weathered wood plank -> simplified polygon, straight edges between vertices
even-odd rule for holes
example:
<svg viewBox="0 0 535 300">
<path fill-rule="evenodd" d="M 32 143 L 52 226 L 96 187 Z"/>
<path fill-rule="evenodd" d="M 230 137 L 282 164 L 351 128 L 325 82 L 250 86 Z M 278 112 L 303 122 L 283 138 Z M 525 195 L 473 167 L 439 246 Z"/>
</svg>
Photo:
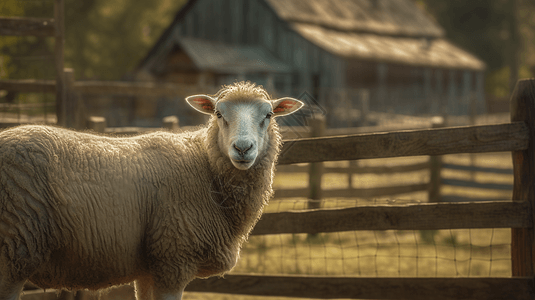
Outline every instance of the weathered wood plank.
<svg viewBox="0 0 535 300">
<path fill-rule="evenodd" d="M 533 287 L 534 279 L 530 277 L 502 278 L 377 278 L 355 277 L 286 276 L 248 275 L 227 275 L 223 278 L 217 277 L 195 280 L 186 287 L 186 291 L 193 292 L 203 292 L 260 296 L 287 297 L 326 299 L 344 298 L 353 299 L 404 299 L 421 300 L 469 299 L 474 300 L 533 299 L 534 295 Z"/>
<path fill-rule="evenodd" d="M 529 209 L 529 202 L 514 202 L 502 201 L 500 202 L 470 203 L 447 203 L 394 206 L 369 206 L 338 209 L 327 209 L 307 211 L 296 211 L 264 214 L 251 233 L 253 235 L 331 232 L 362 230 L 424 230 L 474 228 L 527 228 L 533 225 Z"/>
<path fill-rule="evenodd" d="M 0 35 L 7 36 L 54 36 L 55 30 L 55 24 L 54 19 L 48 18 L 9 17 L 8 17 L 0 17 Z"/>
<path fill-rule="evenodd" d="M 346 173 L 350 172 L 353 174 L 386 174 L 401 173 L 417 171 L 425 170 L 430 168 L 430 162 L 423 162 L 415 164 L 407 165 L 394 165 L 390 166 L 386 165 L 384 166 L 358 166 L 350 168 L 336 167 L 325 167 L 324 173 Z"/>
<path fill-rule="evenodd" d="M 513 123 L 492 125 L 420 130 L 333 137 L 298 139 L 285 141 L 278 161 L 280 165 L 285 164 L 312 162 L 348 160 L 405 156 L 430 155 L 439 155 L 461 153 L 473 153 L 523 150 L 527 148 L 529 132 L 527 125 L 523 121 Z"/>
<path fill-rule="evenodd" d="M 340 173 L 349 174 L 347 173 L 356 174 L 388 174 L 409 172 L 425 170 L 430 168 L 430 162 L 423 162 L 421 163 L 406 165 L 401 165 L 369 166 L 361 166 L 339 167 L 324 167 L 324 173 Z M 277 167 L 277 173 L 308 173 L 309 169 L 308 166 L 294 165 L 281 165 Z"/>
<path fill-rule="evenodd" d="M 422 184 L 406 185 L 371 188 L 357 189 L 353 188 L 349 189 L 328 189 L 322 191 L 323 198 L 346 197 L 357 197 L 370 198 L 382 196 L 402 194 L 420 191 L 428 190 L 428 183 Z M 284 198 L 307 197 L 311 194 L 310 193 L 308 188 L 299 188 L 295 189 L 279 189 L 275 190 L 274 198 Z"/>
<path fill-rule="evenodd" d="M 275 189 L 274 198 L 274 199 L 293 198 L 306 198 L 310 195 L 309 189 L 307 186 L 306 188 L 302 188 L 284 189 Z"/>
<path fill-rule="evenodd" d="M 38 80 L 32 79 L 18 80 L 14 80 L 0 79 L 0 90 L 14 91 L 18 92 L 37 93 L 56 93 L 56 80 Z"/>
<path fill-rule="evenodd" d="M 65 9 L 64 0 L 54 0 L 54 8 L 55 30 L 54 32 L 55 48 L 54 54 L 55 58 L 54 64 L 55 68 L 56 88 L 55 86 L 56 96 L 56 109 L 57 125 L 66 127 L 67 123 L 67 93 L 65 84 L 64 63 L 65 22 L 64 21 Z"/>
<path fill-rule="evenodd" d="M 324 191 L 322 188 L 322 181 L 324 166 L 322 162 L 317 163 L 310 163 L 309 166 L 308 178 L 309 180 L 308 185 L 309 189 L 309 193 L 308 197 L 311 201 L 308 202 L 307 207 L 309 209 L 316 209 L 320 208 L 321 203 L 319 200 L 323 199 L 324 195 Z M 323 118 L 317 118 L 310 121 L 311 132 L 312 136 L 317 137 L 323 136 L 325 133 L 326 120 L 322 117 Z"/>
<path fill-rule="evenodd" d="M 513 169 L 499 168 L 483 167 L 477 166 L 455 165 L 457 164 L 443 164 L 442 167 L 444 169 L 448 169 L 465 171 L 478 172 L 493 173 L 502 174 L 513 175 Z"/>
<path fill-rule="evenodd" d="M 190 95 L 200 93 L 208 93 L 213 92 L 210 88 L 206 89 L 206 87 L 202 88 L 198 86 L 188 85 L 167 84 L 163 83 L 143 82 L 99 81 L 79 81 L 74 84 L 75 91 L 85 94 L 99 94 L 116 95 L 157 97 L 160 96 L 176 97 L 180 95 Z"/>
<path fill-rule="evenodd" d="M 441 173 L 443 161 L 442 156 L 430 156 L 429 161 L 429 181 L 428 198 L 428 202 L 441 202 Z M 445 127 L 445 121 L 443 117 L 434 117 L 432 121 L 433 127 L 437 129 Z"/>
<path fill-rule="evenodd" d="M 360 127 L 338 128 L 327 128 L 325 131 L 325 136 L 339 136 L 348 135 L 363 134 L 377 132 L 384 132 L 406 130 L 413 130 L 429 128 L 431 127 L 431 123 L 423 123 L 421 124 L 400 124 L 394 125 L 374 126 Z M 308 138 L 311 137 L 310 130 L 308 127 L 291 127 L 281 126 L 281 131 L 284 139 Z"/>
<path fill-rule="evenodd" d="M 503 201 L 503 197 L 501 198 L 492 198 L 484 197 L 486 198 L 476 197 L 471 197 L 452 195 L 447 195 L 445 196 L 441 196 L 441 201 L 444 202 L 450 202 L 448 203 L 455 202 L 486 202 Z"/>
<path fill-rule="evenodd" d="M 465 180 L 451 179 L 442 179 L 441 181 L 443 185 L 448 185 L 474 188 L 485 189 L 504 190 L 509 191 L 513 190 L 513 185 L 509 184 L 487 183 L 483 183 Z"/>
<path fill-rule="evenodd" d="M 514 180 L 513 199 L 531 204 L 528 208 L 532 213 L 531 217 L 532 221 L 535 217 L 534 205 L 535 206 L 535 79 L 519 80 L 511 97 L 510 109 L 512 121 L 523 121 L 529 126 L 530 130 L 528 147 L 524 149 L 517 149 L 512 154 L 514 174 Z M 512 229 L 512 246 L 511 250 L 512 264 L 512 272 L 513 276 L 535 276 L 535 228 Z"/>
<path fill-rule="evenodd" d="M 428 183 L 422 183 L 424 184 L 405 185 L 382 187 L 373 188 L 357 189 L 334 189 L 324 190 L 323 194 L 324 198 L 343 197 L 357 197 L 370 198 L 391 195 L 410 193 L 418 191 L 423 191 L 428 189 L 429 187 Z"/>
</svg>

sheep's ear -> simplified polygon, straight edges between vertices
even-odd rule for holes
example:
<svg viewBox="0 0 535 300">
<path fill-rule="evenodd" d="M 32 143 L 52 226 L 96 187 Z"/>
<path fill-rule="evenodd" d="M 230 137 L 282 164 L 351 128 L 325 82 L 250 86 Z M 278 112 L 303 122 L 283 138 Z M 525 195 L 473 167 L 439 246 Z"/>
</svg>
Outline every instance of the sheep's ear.
<svg viewBox="0 0 535 300">
<path fill-rule="evenodd" d="M 304 103 L 300 101 L 293 98 L 291 98 L 285 97 L 287 98 L 282 98 L 275 100 L 272 101 L 272 104 L 274 116 L 283 116 L 291 114 L 302 108 L 304 105 Z"/>
<path fill-rule="evenodd" d="M 186 98 L 186 100 L 190 106 L 191 106 L 198 111 L 205 114 L 210 114 L 210 115 L 214 114 L 216 101 L 214 99 L 207 95 L 194 95 Z"/>
</svg>

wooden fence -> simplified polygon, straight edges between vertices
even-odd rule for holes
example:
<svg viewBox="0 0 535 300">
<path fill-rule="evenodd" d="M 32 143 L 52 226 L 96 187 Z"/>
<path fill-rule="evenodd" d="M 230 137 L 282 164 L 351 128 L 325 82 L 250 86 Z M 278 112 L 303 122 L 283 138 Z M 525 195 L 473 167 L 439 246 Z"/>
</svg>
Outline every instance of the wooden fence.
<svg viewBox="0 0 535 300">
<path fill-rule="evenodd" d="M 318 298 L 411 299 L 533 299 L 535 294 L 533 287 L 535 283 L 533 278 L 535 266 L 533 258 L 535 237 L 533 215 L 534 188 L 532 181 L 535 175 L 534 141 L 535 99 L 533 92 L 535 85 L 533 80 L 520 81 L 512 98 L 512 122 L 505 124 L 419 130 L 412 130 L 286 140 L 279 161 L 280 165 L 361 159 L 428 155 L 434 157 L 447 154 L 513 151 L 515 178 L 513 196 L 514 201 L 499 201 L 479 203 L 445 203 L 410 205 L 369 206 L 339 209 L 327 209 L 296 212 L 265 213 L 253 231 L 252 235 L 331 232 L 361 230 L 423 230 L 469 228 L 512 228 L 512 278 L 377 278 L 355 277 L 301 276 L 227 275 L 223 278 L 212 278 L 194 281 L 187 287 L 187 291 L 252 295 Z M 72 71 L 66 70 L 66 83 L 67 91 L 138 95 L 145 93 L 154 95 L 155 91 L 164 94 L 184 93 L 191 94 L 198 92 L 186 87 L 171 85 L 128 83 L 110 83 L 106 92 L 106 83 L 77 82 L 73 80 Z M 23 82 L 2 80 L 0 88 L 24 90 L 41 88 L 52 92 L 55 88 L 54 82 Z M 74 101 L 66 107 L 67 115 L 75 115 L 77 105 Z M 314 196 L 318 199 L 330 196 L 326 190 Z M 359 191 L 342 192 L 355 197 Z M 373 195 L 371 191 L 366 191 L 367 195 Z M 413 168 L 429 167 L 422 165 Z"/>
<path fill-rule="evenodd" d="M 186 291 L 284 297 L 375 299 L 535 299 L 535 247 L 534 211 L 535 191 L 535 80 L 524 80 L 519 82 L 511 99 L 511 123 L 494 125 L 392 132 L 331 137 L 305 138 L 285 141 L 279 164 L 314 163 L 333 161 L 423 155 L 437 156 L 446 154 L 512 151 L 514 171 L 513 201 L 499 201 L 479 203 L 442 203 L 411 205 L 373 206 L 293 212 L 265 213 L 253 231 L 251 235 L 334 232 L 360 230 L 420 230 L 466 228 L 512 228 L 511 256 L 513 277 L 453 278 L 378 278 L 356 277 L 300 276 L 272 276 L 240 274 L 227 275 L 223 278 L 198 279 L 188 285 Z M 57 81 L 0 81 L 0 89 L 28 92 L 32 91 L 57 93 L 58 123 L 73 127 L 79 121 L 66 119 L 81 112 L 74 96 L 71 101 L 64 101 L 70 92 L 141 95 L 146 94 L 155 95 L 155 90 L 164 95 L 176 95 L 178 91 L 189 95 L 197 92 L 173 85 L 165 85 L 130 83 L 107 85 L 101 82 L 75 82 L 71 71 L 63 71 L 63 0 L 56 0 L 55 20 L 26 20 L 11 18 L 0 18 L 0 34 L 29 35 L 52 35 L 51 22 L 55 28 Z M 314 196 L 319 198 L 329 196 L 321 193 Z"/>
<path fill-rule="evenodd" d="M 67 94 L 65 85 L 64 66 L 64 37 L 65 33 L 64 18 L 64 0 L 54 0 L 54 18 L 33 18 L 11 17 L 0 17 L 0 35 L 13 36 L 29 36 L 54 37 L 55 44 L 54 57 L 54 61 L 56 80 L 12 80 L 13 87 L 9 87 L 9 80 L 4 80 L 4 85 L 0 84 L 0 90 L 31 92 L 45 92 L 56 93 L 56 108 L 58 124 L 65 125 L 66 107 L 66 96 Z"/>
<path fill-rule="evenodd" d="M 535 251 L 535 237 L 533 207 L 535 199 L 535 92 L 535 80 L 525 80 L 519 82 L 511 99 L 511 123 L 505 124 L 391 132 L 328 137 L 304 138 L 285 141 L 279 164 L 310 163 L 318 169 L 322 169 L 320 162 L 423 155 L 438 156 L 448 154 L 512 151 L 514 171 L 513 201 L 499 201 L 479 203 L 444 203 L 409 205 L 371 206 L 337 209 L 326 209 L 295 212 L 265 213 L 253 231 L 251 235 L 334 232 L 360 230 L 419 230 L 469 228 L 512 228 L 511 260 L 513 278 L 384 278 L 305 276 L 227 275 L 223 278 L 197 279 L 187 286 L 187 291 L 252 295 L 318 298 L 411 299 L 534 299 Z M 77 93 L 140 95 L 160 95 L 193 94 L 199 92 L 190 86 L 142 83 L 75 82 L 72 70 L 58 71 L 57 81 L 24 80 L 0 80 L 0 89 L 27 92 L 49 92 L 57 94 L 58 116 L 59 123 L 76 129 L 81 118 L 76 117 L 82 114 Z M 14 28 L 16 34 L 50 34 L 50 25 L 26 20 L 0 18 L 0 34 L 12 34 L 5 28 Z M 58 5 L 56 9 L 55 38 L 62 41 L 62 7 Z M 56 43 L 57 70 L 62 70 L 62 42 Z M 317 199 L 330 196 L 327 191 L 321 191 L 310 197 Z M 358 196 L 358 190 L 343 191 L 350 196 Z M 318 186 L 318 177 L 311 176 L 312 184 Z M 29 28 L 36 26 L 35 32 L 23 30 L 25 26 Z M 366 191 L 367 195 L 372 195 L 372 191 Z"/>
<path fill-rule="evenodd" d="M 532 181 L 535 176 L 534 140 L 535 124 L 535 80 L 519 81 L 512 99 L 512 122 L 504 124 L 373 133 L 326 137 L 315 137 L 285 140 L 279 165 L 302 163 L 318 164 L 327 161 L 355 160 L 362 159 L 428 155 L 434 157 L 447 154 L 513 151 L 515 181 L 512 201 L 499 201 L 476 203 L 444 203 L 409 205 L 370 206 L 336 209 L 325 209 L 293 212 L 265 213 L 251 234 L 261 235 L 333 232 L 360 230 L 421 230 L 479 228 L 512 228 L 512 278 L 495 277 L 473 278 L 389 278 L 306 276 L 278 276 L 239 274 L 231 274 L 224 277 L 195 280 L 187 287 L 186 291 L 234 294 L 288 297 L 371 299 L 534 299 L 534 277 L 535 263 L 533 259 L 535 235 L 532 209 L 535 198 Z M 379 168 L 356 168 L 354 172 L 375 171 L 386 171 Z M 330 196 L 326 190 L 315 195 L 317 199 Z M 410 167 L 415 169 L 429 168 L 428 163 Z M 355 197 L 359 191 L 342 192 Z M 324 171 L 348 171 L 325 168 Z M 153 90 L 155 86 L 146 86 L 146 91 Z M 372 195 L 372 191 L 366 191 L 367 195 Z"/>
<path fill-rule="evenodd" d="M 408 156 L 513 151 L 514 179 L 513 201 L 500 201 L 473 203 L 444 203 L 409 205 L 375 206 L 290 212 L 265 213 L 253 231 L 251 235 L 333 232 L 355 230 L 418 230 L 472 228 L 512 228 L 511 256 L 513 277 L 453 278 L 380 278 L 353 277 L 299 276 L 227 275 L 223 278 L 198 279 L 189 284 L 186 291 L 286 297 L 372 299 L 534 299 L 535 251 L 535 238 L 533 208 L 535 197 L 535 98 L 535 80 L 524 80 L 519 82 L 511 99 L 511 123 L 505 124 L 394 132 L 333 137 L 296 139 L 285 142 L 279 164 L 312 163 L 331 161 Z"/>
<path fill-rule="evenodd" d="M 513 184 L 482 183 L 471 180 L 449 179 L 442 176 L 443 170 L 453 170 L 483 173 L 500 174 L 513 174 L 513 170 L 505 168 L 480 167 L 448 163 L 443 163 L 441 156 L 430 156 L 428 161 L 402 165 L 390 166 L 360 166 L 357 161 L 350 161 L 347 167 L 318 166 L 319 163 L 300 165 L 282 165 L 277 168 L 277 173 L 307 173 L 309 178 L 309 186 L 302 188 L 276 188 L 274 198 L 281 199 L 297 197 L 319 200 L 323 198 L 373 198 L 403 194 L 422 191 L 428 191 L 428 202 L 459 202 L 485 200 L 478 198 L 470 198 L 455 196 L 443 196 L 440 191 L 443 185 L 481 189 L 513 191 Z M 388 175 L 416 172 L 417 171 L 428 171 L 430 175 L 428 182 L 405 185 L 394 185 L 370 188 L 354 188 L 352 179 L 353 175 L 373 174 Z M 321 181 L 324 174 L 347 174 L 347 188 L 322 190 Z M 327 131 L 324 127 L 325 123 L 322 119 L 310 120 L 311 126 L 309 131 L 304 131 L 297 133 L 310 136 L 325 136 Z M 433 118 L 432 128 L 441 128 L 445 126 L 443 117 Z M 355 130 L 350 128 L 331 130 L 328 134 Z"/>
</svg>

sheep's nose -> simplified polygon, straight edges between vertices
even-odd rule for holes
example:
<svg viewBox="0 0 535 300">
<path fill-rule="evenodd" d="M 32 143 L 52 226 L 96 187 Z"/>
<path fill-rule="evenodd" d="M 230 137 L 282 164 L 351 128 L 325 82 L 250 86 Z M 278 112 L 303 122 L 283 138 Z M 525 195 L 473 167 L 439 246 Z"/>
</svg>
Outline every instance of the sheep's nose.
<svg viewBox="0 0 535 300">
<path fill-rule="evenodd" d="M 253 146 L 253 144 L 251 142 L 242 140 L 237 142 L 233 144 L 234 147 L 238 152 L 242 156 L 246 154 L 248 150 L 250 150 Z"/>
</svg>

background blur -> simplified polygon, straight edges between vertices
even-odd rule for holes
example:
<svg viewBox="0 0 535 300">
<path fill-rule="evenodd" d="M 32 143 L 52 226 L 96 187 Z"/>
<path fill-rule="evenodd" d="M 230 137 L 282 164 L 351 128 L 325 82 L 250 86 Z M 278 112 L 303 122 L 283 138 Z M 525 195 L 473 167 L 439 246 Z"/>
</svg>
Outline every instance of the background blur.
<svg viewBox="0 0 535 300">
<path fill-rule="evenodd" d="M 509 123 L 509 96 L 518 79 L 532 77 L 535 70 L 535 17 L 532 13 L 535 2 L 526 0 L 159 0 L 144 1 L 112 0 L 65 0 L 65 31 L 64 66 L 73 70 L 66 99 L 79 122 L 70 127 L 120 134 L 136 133 L 162 126 L 164 118 L 171 116 L 168 129 L 177 130 L 202 123 L 207 120 L 184 103 L 184 96 L 200 93 L 214 94 L 221 85 L 240 80 L 250 80 L 264 86 L 273 97 L 294 96 L 308 104 L 301 112 L 280 120 L 284 138 L 330 136 L 454 125 Z M 245 245 L 234 273 L 289 274 L 383 277 L 438 277 L 511 276 L 511 229 L 353 231 L 313 234 L 285 234 L 253 235 Z M 278 166 L 274 184 L 275 196 L 265 212 L 274 213 L 309 209 L 412 204 L 430 202 L 464 202 L 512 199 L 513 179 L 511 152 L 389 158 Z M 0 35 L 0 128 L 25 123 L 56 123 L 55 64 L 55 37 Z M 54 0 L 0 0 L 0 26 L 7 17 L 53 18 Z M 31 91 L 19 79 L 41 80 Z M 122 299 L 133 299 L 131 286 Z M 219 296 L 213 299 L 260 299 Z M 203 299 L 191 292 L 186 299 Z"/>
<path fill-rule="evenodd" d="M 328 111 L 329 127 L 342 127 L 360 125 L 359 118 L 369 110 L 414 115 L 461 115 L 490 113 L 508 110 L 507 98 L 518 78 L 532 77 L 535 64 L 534 39 L 535 20 L 532 13 L 535 3 L 525 0 L 496 0 L 450 1 L 428 0 L 296 1 L 188 1 L 156 0 L 152 1 L 100 0 L 75 1 L 65 0 L 65 67 L 73 68 L 76 80 L 112 80 L 151 81 L 210 85 L 216 87 L 236 80 L 247 79 L 263 84 L 274 95 L 289 94 L 297 98 L 306 92 Z M 54 79 L 53 55 L 55 39 L 43 37 L 0 36 L 0 79 Z M 119 105 L 125 112 L 109 114 L 119 108 L 102 99 L 86 99 L 87 109 L 93 114 L 107 116 L 109 126 L 156 126 L 152 120 L 177 113 L 183 125 L 192 125 L 203 121 L 178 112 L 183 106 L 174 104 L 178 99 L 130 100 Z M 6 0 L 0 3 L 0 16 L 53 17 L 53 0 Z M 11 103 L 43 101 L 54 102 L 53 95 L 28 95 L 0 90 L 0 102 Z M 296 46 L 297 42 L 285 39 L 281 28 L 288 28 L 313 46 Z M 221 66 L 222 61 L 228 61 L 234 58 L 240 63 L 230 62 L 227 69 Z M 320 67 L 308 67 L 318 60 L 325 60 Z M 173 48 L 162 50 L 162 43 L 173 43 Z M 169 36 L 171 29 L 180 32 L 177 37 Z M 267 10 L 275 17 L 253 17 L 266 15 Z M 344 105 L 332 105 L 336 99 Z M 247 60 L 257 61 L 256 65 L 250 64 Z M 336 95 L 326 89 L 336 89 Z M 324 52 L 333 57 L 324 58 Z"/>
</svg>

